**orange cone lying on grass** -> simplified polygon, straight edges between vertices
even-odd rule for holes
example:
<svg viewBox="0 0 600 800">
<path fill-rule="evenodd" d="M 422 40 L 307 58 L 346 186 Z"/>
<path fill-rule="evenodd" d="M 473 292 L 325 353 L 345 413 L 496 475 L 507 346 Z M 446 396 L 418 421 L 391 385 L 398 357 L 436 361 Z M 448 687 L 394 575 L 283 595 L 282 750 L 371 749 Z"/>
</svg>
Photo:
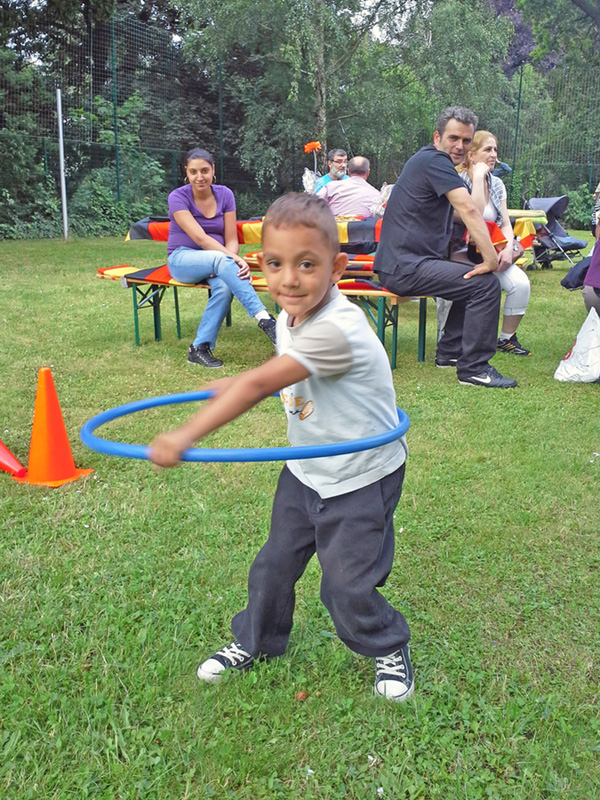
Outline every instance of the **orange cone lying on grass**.
<svg viewBox="0 0 600 800">
<path fill-rule="evenodd" d="M 92 469 L 76 469 L 50 368 L 41 368 L 39 374 L 27 473 L 22 477 L 13 476 L 13 479 L 20 482 L 51 487 L 56 487 L 92 473 Z"/>
<path fill-rule="evenodd" d="M 18 477 L 23 477 L 26 473 L 25 469 L 16 458 L 0 440 L 0 469 Z"/>
</svg>

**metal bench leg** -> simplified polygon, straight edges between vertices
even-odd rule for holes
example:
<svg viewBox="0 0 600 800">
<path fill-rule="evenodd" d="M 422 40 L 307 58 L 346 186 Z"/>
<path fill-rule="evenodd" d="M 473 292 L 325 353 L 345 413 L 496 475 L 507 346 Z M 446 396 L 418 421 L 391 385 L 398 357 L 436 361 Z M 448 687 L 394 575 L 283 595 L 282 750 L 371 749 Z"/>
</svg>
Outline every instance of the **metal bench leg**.
<svg viewBox="0 0 600 800">
<path fill-rule="evenodd" d="M 152 289 L 154 293 L 151 304 L 152 304 L 154 323 L 154 333 L 156 341 L 161 341 L 161 330 L 160 307 L 162 297 L 158 285 L 153 285 Z"/>
<path fill-rule="evenodd" d="M 397 359 L 397 347 L 398 325 L 399 304 L 391 306 L 390 314 L 392 325 L 392 339 L 391 362 L 391 369 L 395 371 Z"/>
<path fill-rule="evenodd" d="M 419 320 L 418 343 L 418 361 L 421 362 L 425 361 L 426 335 L 427 309 L 427 298 L 424 297 L 419 300 Z"/>
<path fill-rule="evenodd" d="M 134 284 L 132 287 L 133 307 L 134 319 L 135 341 L 136 346 L 140 347 L 139 328 L 138 310 L 137 295 L 137 288 Z"/>
<path fill-rule="evenodd" d="M 174 300 L 176 323 L 177 336 L 180 341 L 181 339 L 181 330 L 180 319 L 178 298 L 178 294 L 177 287 L 173 286 Z"/>
<path fill-rule="evenodd" d="M 385 298 L 379 296 L 377 303 L 377 334 L 385 349 L 385 327 L 386 305 Z"/>
</svg>

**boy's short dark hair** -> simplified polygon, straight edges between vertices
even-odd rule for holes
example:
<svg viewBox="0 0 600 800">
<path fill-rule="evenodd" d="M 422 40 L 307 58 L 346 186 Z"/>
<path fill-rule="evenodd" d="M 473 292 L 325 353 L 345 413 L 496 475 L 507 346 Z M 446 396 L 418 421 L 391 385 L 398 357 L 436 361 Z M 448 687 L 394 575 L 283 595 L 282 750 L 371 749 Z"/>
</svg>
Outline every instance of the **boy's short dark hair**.
<svg viewBox="0 0 600 800">
<path fill-rule="evenodd" d="M 301 227 L 314 228 L 320 232 L 334 254 L 340 253 L 339 235 L 336 221 L 325 199 L 306 193 L 288 193 L 275 201 L 269 208 L 263 220 L 262 232 L 263 238 L 270 227 L 276 228 L 285 227 Z"/>
</svg>

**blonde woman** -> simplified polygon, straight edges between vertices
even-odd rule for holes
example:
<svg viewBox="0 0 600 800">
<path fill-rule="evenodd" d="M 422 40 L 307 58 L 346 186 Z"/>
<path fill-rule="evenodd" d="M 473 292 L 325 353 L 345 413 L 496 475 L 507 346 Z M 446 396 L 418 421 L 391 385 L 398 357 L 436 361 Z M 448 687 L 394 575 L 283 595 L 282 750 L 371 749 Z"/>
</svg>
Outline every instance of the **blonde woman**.
<svg viewBox="0 0 600 800">
<path fill-rule="evenodd" d="M 514 263 L 522 254 L 523 250 L 515 239 L 508 214 L 506 188 L 501 180 L 491 174 L 498 159 L 498 149 L 496 137 L 488 131 L 480 130 L 475 133 L 465 164 L 461 164 L 457 168 L 461 177 L 471 192 L 473 202 L 487 221 L 495 222 L 502 232 L 507 243 L 498 256 L 498 268 L 495 273 L 506 295 L 503 312 L 502 328 L 499 336 L 497 350 L 521 356 L 530 356 L 531 352 L 520 344 L 516 336 L 516 331 L 526 311 L 530 295 L 530 283 L 526 274 Z"/>
</svg>

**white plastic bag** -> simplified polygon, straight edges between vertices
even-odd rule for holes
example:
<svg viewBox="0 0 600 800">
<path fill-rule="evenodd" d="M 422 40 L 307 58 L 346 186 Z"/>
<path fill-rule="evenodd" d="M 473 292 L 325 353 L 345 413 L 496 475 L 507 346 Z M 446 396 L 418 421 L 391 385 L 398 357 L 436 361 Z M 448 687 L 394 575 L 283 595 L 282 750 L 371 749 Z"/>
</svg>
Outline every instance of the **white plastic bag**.
<svg viewBox="0 0 600 800">
<path fill-rule="evenodd" d="M 315 172 L 305 168 L 303 172 L 302 181 L 303 187 L 306 193 L 313 194 L 315 193 L 315 189 L 317 178 L 317 176 Z"/>
<path fill-rule="evenodd" d="M 595 309 L 591 308 L 588 316 L 578 334 L 573 347 L 562 360 L 555 371 L 554 378 L 560 381 L 581 382 L 592 382 L 600 380 L 600 318 Z"/>
</svg>

